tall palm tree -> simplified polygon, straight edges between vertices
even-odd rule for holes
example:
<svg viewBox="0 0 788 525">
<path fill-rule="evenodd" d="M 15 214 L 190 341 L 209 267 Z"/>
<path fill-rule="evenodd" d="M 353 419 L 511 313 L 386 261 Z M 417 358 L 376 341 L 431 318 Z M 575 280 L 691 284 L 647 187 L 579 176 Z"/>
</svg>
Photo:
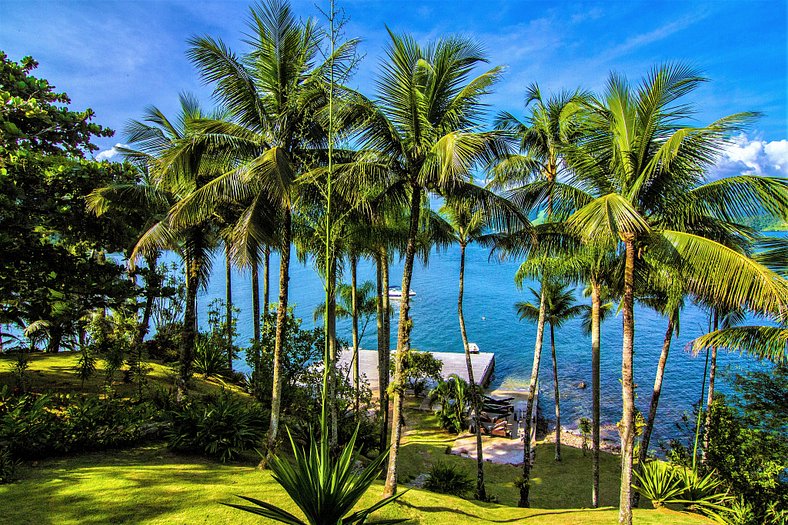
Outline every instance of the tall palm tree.
<svg viewBox="0 0 788 525">
<path fill-rule="evenodd" d="M 200 221 L 187 225 L 178 225 L 173 220 L 173 212 L 181 202 L 207 183 L 223 168 L 223 162 L 210 147 L 193 148 L 188 155 L 181 156 L 177 162 L 167 162 L 168 156 L 184 142 L 188 142 L 195 134 L 195 123 L 206 116 L 193 96 L 182 94 L 180 98 L 181 111 L 176 120 L 170 120 L 156 107 L 147 108 L 143 121 L 131 121 L 127 130 L 129 143 L 135 148 L 123 152 L 128 156 L 148 165 L 157 190 L 172 193 L 176 202 L 166 215 L 154 224 L 140 237 L 130 256 L 130 261 L 136 260 L 138 256 L 154 253 L 162 249 L 173 249 L 180 253 L 185 263 L 186 298 L 183 333 L 179 359 L 179 371 L 176 383 L 178 399 L 182 401 L 189 386 L 197 326 L 196 299 L 198 288 L 207 284 L 211 266 L 211 251 L 216 241 L 215 216 L 208 214 Z"/>
<path fill-rule="evenodd" d="M 391 39 L 377 84 L 379 100 L 375 103 L 359 97 L 355 108 L 366 121 L 359 138 L 368 156 L 360 162 L 360 171 L 379 181 L 392 178 L 403 182 L 409 194 L 409 218 L 408 241 L 405 249 L 402 290 L 393 386 L 393 422 L 390 453 L 384 494 L 391 495 L 397 492 L 397 462 L 402 429 L 404 374 L 403 364 L 410 347 L 410 333 L 412 321 L 409 316 L 410 303 L 409 294 L 415 258 L 422 200 L 426 190 L 450 195 L 463 187 L 472 167 L 482 161 L 488 161 L 503 150 L 505 145 L 500 134 L 492 132 L 479 132 L 476 127 L 483 110 L 480 99 L 500 75 L 501 68 L 493 68 L 472 79 L 472 70 L 484 60 L 480 47 L 470 40 L 459 37 L 442 38 L 423 48 L 411 36 L 389 33 Z"/>
<path fill-rule="evenodd" d="M 477 241 L 484 235 L 489 224 L 488 218 L 482 210 L 474 209 L 473 203 L 466 200 L 450 198 L 440 211 L 447 216 L 446 217 L 453 230 L 456 240 L 460 247 L 459 286 L 458 299 L 458 314 L 460 330 L 466 361 L 466 365 L 470 386 L 476 385 L 474 377 L 469 344 L 463 310 L 466 247 L 471 243 Z M 471 396 L 473 416 L 477 422 L 474 426 L 476 435 L 477 475 L 476 498 L 483 501 L 487 499 L 484 481 L 484 469 L 483 450 L 480 420 L 480 402 L 478 393 L 474 390 L 473 395 Z"/>
<path fill-rule="evenodd" d="M 688 279 L 688 292 L 717 299 L 729 306 L 744 306 L 757 311 L 772 312 L 786 308 L 786 281 L 741 253 L 707 237 L 710 219 L 731 219 L 754 209 L 783 216 L 788 200 L 788 187 L 784 181 L 764 177 L 740 176 L 704 184 L 705 170 L 715 162 L 729 136 L 755 115 L 748 113 L 731 115 L 704 127 L 684 127 L 681 121 L 691 114 L 691 108 L 679 100 L 705 80 L 691 69 L 678 64 L 655 67 L 638 88 L 634 88 L 621 76 L 611 74 L 605 93 L 590 103 L 590 132 L 570 155 L 575 182 L 591 189 L 599 197 L 570 216 L 568 224 L 587 239 L 619 238 L 624 246 L 622 377 L 623 415 L 619 523 L 632 523 L 631 487 L 634 443 L 634 398 L 633 365 L 636 261 L 641 258 L 654 258 L 681 268 Z"/>
<path fill-rule="evenodd" d="M 554 281 L 542 281 L 542 290 L 530 289 L 534 297 L 541 303 L 544 295 L 544 312 L 540 312 L 540 308 L 528 302 L 518 302 L 515 306 L 521 320 L 525 319 L 537 321 L 541 318 L 549 325 L 552 361 L 556 420 L 555 437 L 555 461 L 561 461 L 561 434 L 560 401 L 557 360 L 555 342 L 555 328 L 560 327 L 568 320 L 582 315 L 588 307 L 576 303 L 573 290 L 569 289 L 570 285 Z"/>
<path fill-rule="evenodd" d="M 326 134 L 319 113 L 326 103 L 325 77 L 335 56 L 342 57 L 353 44 L 337 49 L 335 55 L 322 62 L 318 60 L 320 32 L 312 20 L 299 22 L 287 2 L 275 2 L 250 8 L 248 43 L 252 49 L 239 57 L 220 40 L 209 37 L 197 37 L 190 40 L 189 57 L 198 68 L 204 81 L 213 85 L 215 96 L 231 109 L 231 121 L 204 120 L 201 124 L 201 138 L 193 144 L 208 143 L 223 146 L 237 166 L 217 178 L 180 210 L 184 221 L 193 219 L 204 204 L 223 197 L 239 202 L 248 202 L 235 229 L 239 235 L 262 246 L 270 246 L 273 238 L 280 258 L 279 293 L 275 339 L 272 403 L 268 439 L 269 455 L 275 449 L 280 423 L 282 378 L 281 369 L 285 322 L 288 302 L 293 215 L 298 203 L 298 178 L 313 166 L 316 149 L 324 149 Z"/>
<path fill-rule="evenodd" d="M 579 91 L 560 93 L 545 100 L 538 85 L 533 83 L 526 91 L 526 107 L 530 107 L 530 112 L 524 123 L 509 113 L 501 113 L 495 122 L 497 127 L 515 135 L 519 141 L 519 152 L 505 156 L 497 162 L 493 169 L 493 185 L 510 188 L 519 185 L 510 191 L 509 198 L 527 212 L 538 210 L 542 204 L 549 224 L 588 201 L 586 195 L 570 185 L 565 184 L 559 179 L 567 169 L 562 159 L 562 150 L 579 138 L 584 120 L 583 104 L 588 94 Z M 534 409 L 545 322 L 543 318 L 537 321 L 537 334 L 526 411 L 530 415 Z M 520 488 L 519 506 L 528 508 L 531 460 L 523 460 L 523 478 Z M 524 440 L 524 458 L 533 458 L 530 439 Z M 531 417 L 525 417 L 525 435 L 531 435 Z M 562 207 L 561 204 L 574 202 L 574 207 Z M 540 298 L 540 307 L 544 305 L 544 298 Z M 545 280 L 549 277 L 545 273 L 540 279 Z"/>
</svg>

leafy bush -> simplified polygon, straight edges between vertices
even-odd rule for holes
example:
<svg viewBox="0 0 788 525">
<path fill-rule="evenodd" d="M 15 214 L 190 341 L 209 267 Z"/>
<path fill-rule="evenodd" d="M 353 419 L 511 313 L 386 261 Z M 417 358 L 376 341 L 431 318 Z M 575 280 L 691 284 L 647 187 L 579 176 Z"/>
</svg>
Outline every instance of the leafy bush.
<svg viewBox="0 0 788 525">
<path fill-rule="evenodd" d="M 453 433 L 459 433 L 468 427 L 467 418 L 467 413 L 471 402 L 472 388 L 465 380 L 453 374 L 447 381 L 440 381 L 430 394 L 434 401 L 438 402 L 441 406 L 437 413 L 441 427 Z"/>
<path fill-rule="evenodd" d="M 199 453 L 217 458 L 224 462 L 235 459 L 241 452 L 253 449 L 262 442 L 265 430 L 265 418 L 262 409 L 256 405 L 249 405 L 233 395 L 223 391 L 219 396 L 201 401 L 191 401 L 170 411 L 169 418 L 171 425 L 167 435 L 169 447 L 174 450 Z"/>
<path fill-rule="evenodd" d="M 157 433 L 158 428 L 155 424 L 156 409 L 149 403 L 133 403 L 129 401 L 114 399 L 104 399 L 94 396 L 83 397 L 74 395 L 25 395 L 14 397 L 7 395 L 7 391 L 1 391 L 0 396 L 0 443 L 4 443 L 13 457 L 30 459 L 78 451 L 98 450 L 136 443 Z"/>
<path fill-rule="evenodd" d="M 679 468 L 678 473 L 681 483 L 682 490 L 678 497 L 668 502 L 682 503 L 692 510 L 715 513 L 715 511 L 722 510 L 724 506 L 732 500 L 724 486 L 722 481 L 718 479 L 713 471 L 704 475 L 687 468 Z"/>
<path fill-rule="evenodd" d="M 311 439 L 308 448 L 301 449 L 291 437 L 290 441 L 295 462 L 291 463 L 277 456 L 273 457 L 270 466 L 276 480 L 301 510 L 308 524 L 313 525 L 333 524 L 360 525 L 367 523 L 370 514 L 400 497 L 404 492 L 381 500 L 368 508 L 352 512 L 358 502 L 376 480 L 388 453 L 381 454 L 361 469 L 355 467 L 361 458 L 355 447 L 358 431 L 355 431 L 336 459 L 331 453 L 326 436 Z M 238 496 L 255 506 L 230 504 L 225 505 L 268 518 L 280 523 L 293 524 L 304 523 L 285 510 L 272 504 L 244 496 Z M 375 521 L 391 525 L 407 521 L 403 519 Z"/>
<path fill-rule="evenodd" d="M 225 349 L 221 345 L 217 345 L 213 338 L 202 333 L 197 336 L 195 343 L 195 355 L 193 363 L 195 371 L 202 374 L 206 377 L 226 374 L 228 371 L 228 362 Z"/>
<path fill-rule="evenodd" d="M 182 325 L 173 323 L 158 326 L 155 334 L 152 339 L 148 340 L 143 343 L 147 354 L 151 359 L 155 359 L 164 363 L 173 363 L 178 361 L 181 336 Z"/>
<path fill-rule="evenodd" d="M 20 463 L 20 461 L 14 457 L 8 449 L 3 446 L 0 450 L 0 484 L 9 483 L 15 479 L 16 470 Z"/>
<path fill-rule="evenodd" d="M 674 499 L 684 492 L 684 487 L 681 479 L 676 473 L 674 467 L 667 463 L 660 461 L 651 461 L 644 464 L 642 474 L 634 472 L 638 484 L 632 487 L 643 496 L 650 500 L 655 508 L 663 507 L 666 502 Z"/>
<path fill-rule="evenodd" d="M 435 492 L 463 497 L 473 490 L 475 485 L 472 477 L 457 467 L 448 463 L 439 462 L 433 464 L 426 481 L 424 485 L 425 489 Z"/>
<path fill-rule="evenodd" d="M 413 390 L 415 396 L 419 397 L 423 395 L 429 381 L 438 382 L 441 380 L 441 375 L 443 363 L 429 352 L 411 351 L 404 358 L 403 362 L 406 385 Z M 393 359 L 390 364 L 392 373 L 396 364 Z"/>
</svg>

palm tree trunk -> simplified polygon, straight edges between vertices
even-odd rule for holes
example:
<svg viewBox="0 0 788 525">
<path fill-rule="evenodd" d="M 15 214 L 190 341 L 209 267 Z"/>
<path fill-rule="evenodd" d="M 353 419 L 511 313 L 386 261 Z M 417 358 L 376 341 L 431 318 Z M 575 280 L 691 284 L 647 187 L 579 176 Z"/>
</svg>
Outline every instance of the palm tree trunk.
<svg viewBox="0 0 788 525">
<path fill-rule="evenodd" d="M 157 261 L 156 255 L 150 257 L 146 257 L 146 264 L 148 271 L 146 275 L 146 299 L 143 313 L 143 317 L 138 328 L 135 341 L 135 346 L 140 347 L 143 343 L 144 339 L 148 332 L 153 305 L 155 300 L 156 292 L 161 283 L 156 267 Z"/>
<path fill-rule="evenodd" d="M 709 372 L 709 388 L 707 397 L 705 425 L 704 430 L 703 447 L 701 459 L 702 463 L 705 463 L 709 442 L 709 430 L 711 423 L 711 409 L 714 398 L 714 394 L 716 370 L 717 351 L 717 347 L 711 347 L 711 356 Z M 713 330 L 717 331 L 719 322 L 718 313 L 715 309 L 714 313 L 713 326 Z"/>
<path fill-rule="evenodd" d="M 359 417 L 360 403 L 360 394 L 359 390 L 360 384 L 359 357 L 359 328 L 358 309 L 357 286 L 357 270 L 358 258 L 354 255 L 350 256 L 351 276 L 352 330 L 353 356 L 353 375 L 354 397 L 354 414 L 357 421 Z"/>
<path fill-rule="evenodd" d="M 197 322 L 196 309 L 196 302 L 199 270 L 197 262 L 191 257 L 187 257 L 186 300 L 184 316 L 183 336 L 182 338 L 179 359 L 179 373 L 176 385 L 176 401 L 181 404 L 185 399 L 191 377 L 194 347 L 196 338 L 196 326 Z"/>
<path fill-rule="evenodd" d="M 465 253 L 466 245 L 461 243 L 460 250 L 459 288 L 458 301 L 458 313 L 461 335 L 465 354 L 469 383 L 472 389 L 471 397 L 475 431 L 476 437 L 477 459 L 477 474 L 476 499 L 483 501 L 487 501 L 484 479 L 484 470 L 483 449 L 480 420 L 479 392 L 477 392 L 476 387 L 463 311 L 464 280 L 465 262 Z"/>
<path fill-rule="evenodd" d="M 546 288 L 543 283 L 540 295 L 540 301 L 539 316 L 537 324 L 537 333 L 530 381 L 524 421 L 523 438 L 523 477 L 520 486 L 519 507 L 530 507 L 529 493 L 530 489 L 530 472 L 534 455 L 531 445 L 531 415 L 533 410 L 539 373 L 545 322 L 546 298 Z"/>
<path fill-rule="evenodd" d="M 280 251 L 279 296 L 279 302 L 277 308 L 277 321 L 275 335 L 273 381 L 271 408 L 271 415 L 267 442 L 268 448 L 267 453 L 269 457 L 275 452 L 280 419 L 282 382 L 282 354 L 284 343 L 288 309 L 289 271 L 291 245 L 291 212 L 288 207 L 284 213 L 282 232 L 282 243 Z"/>
<path fill-rule="evenodd" d="M 669 315 L 667 329 L 665 335 L 656 373 L 654 385 L 646 424 L 643 431 L 636 468 L 638 473 L 642 473 L 643 466 L 646 460 L 652 432 L 654 426 L 659 402 L 666 364 L 668 358 L 672 337 L 674 330 L 674 319 L 673 315 Z M 633 497 L 633 506 L 637 507 L 639 500 L 639 493 L 636 492 Z"/>
<path fill-rule="evenodd" d="M 593 279 L 591 285 L 591 299 L 592 303 L 591 322 L 592 357 L 592 508 L 598 508 L 599 504 L 600 448 L 600 396 L 601 392 L 600 377 L 600 353 L 601 349 L 600 338 L 600 316 L 601 306 L 600 287 Z"/>
<path fill-rule="evenodd" d="M 381 420 L 380 451 L 384 450 L 387 446 L 388 436 L 389 400 L 388 391 L 390 359 L 390 330 L 388 284 L 388 255 L 385 248 L 381 248 L 376 256 L 377 298 L 377 332 L 379 384 L 379 407 Z"/>
<path fill-rule="evenodd" d="M 632 509 L 631 490 L 635 432 L 634 407 L 633 357 L 634 349 L 634 276 L 635 254 L 634 235 L 629 234 L 624 238 L 626 247 L 625 258 L 623 307 L 622 380 L 622 398 L 621 465 L 619 514 L 619 525 L 632 525 Z"/>
<path fill-rule="evenodd" d="M 258 343 L 261 339 L 261 322 L 260 307 L 259 284 L 258 261 L 256 255 L 251 264 L 252 297 L 254 341 Z"/>
<path fill-rule="evenodd" d="M 551 352 L 552 360 L 555 404 L 556 427 L 555 430 L 555 461 L 560 462 L 561 460 L 561 431 L 560 408 L 560 399 L 558 379 L 557 358 L 556 353 L 554 331 L 554 327 L 552 323 L 550 323 Z"/>
<path fill-rule="evenodd" d="M 402 293 L 398 331 L 397 351 L 395 359 L 395 367 L 393 388 L 394 396 L 393 403 L 391 444 L 384 493 L 384 497 L 393 496 L 397 491 L 397 464 L 403 424 L 404 378 L 404 360 L 410 350 L 410 339 L 411 321 L 409 317 L 409 307 L 410 299 L 409 295 L 414 263 L 421 205 L 421 188 L 413 183 L 410 207 L 410 220 L 402 281 Z"/>
<path fill-rule="evenodd" d="M 232 323 L 233 319 L 232 284 L 232 265 L 230 248 L 229 244 L 225 244 L 225 270 L 226 292 L 226 347 L 228 363 L 228 371 L 232 374 L 233 366 L 233 336 Z"/>
<path fill-rule="evenodd" d="M 269 246 L 264 246 L 264 261 L 263 284 L 263 315 L 265 319 L 269 312 L 270 296 L 269 284 L 270 282 L 270 259 L 271 251 Z"/>
</svg>

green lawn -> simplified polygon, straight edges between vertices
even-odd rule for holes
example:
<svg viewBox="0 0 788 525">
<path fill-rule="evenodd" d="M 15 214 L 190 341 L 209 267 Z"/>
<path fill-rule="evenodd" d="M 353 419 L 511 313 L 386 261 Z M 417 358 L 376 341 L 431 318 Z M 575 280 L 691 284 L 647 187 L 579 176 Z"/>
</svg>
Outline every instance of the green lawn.
<svg viewBox="0 0 788 525">
<path fill-rule="evenodd" d="M 69 392 L 82 391 L 87 393 L 100 394 L 104 392 L 105 378 L 105 370 L 103 360 L 98 360 L 96 373 L 83 386 L 75 371 L 79 357 L 79 352 L 62 352 L 55 354 L 35 353 L 30 356 L 29 366 L 26 372 L 29 389 L 36 392 Z M 161 387 L 170 389 L 174 385 L 175 369 L 168 365 L 155 362 L 148 362 L 149 372 L 147 376 L 148 386 L 154 388 Z M 241 392 L 237 386 L 225 383 L 217 378 L 204 379 L 197 374 L 193 389 L 201 393 L 217 393 L 223 388 Z M 12 371 L 17 361 L 16 355 L 0 355 L 0 386 L 7 385 L 13 388 L 17 383 Z M 136 392 L 136 385 L 122 382 L 123 374 L 121 370 L 115 373 L 113 386 L 119 395 L 131 395 Z"/>
<path fill-rule="evenodd" d="M 262 519 L 222 506 L 220 502 L 232 502 L 236 494 L 248 495 L 279 504 L 294 513 L 298 511 L 267 472 L 256 470 L 254 458 L 248 458 L 242 463 L 224 465 L 204 458 L 175 455 L 160 444 L 128 450 L 118 450 L 45 460 L 22 466 L 16 483 L 0 486 L 0 522 L 17 525 L 82 524 L 86 525 L 121 524 L 266 523 Z M 520 470 L 512 466 L 487 464 L 488 491 L 498 499 L 499 504 L 486 504 L 416 489 L 411 490 L 398 502 L 379 512 L 380 517 L 407 517 L 420 524 L 519 523 L 554 525 L 583 524 L 612 524 L 617 522 L 618 458 L 604 453 L 602 464 L 602 510 L 582 509 L 590 500 L 590 457 L 583 457 L 581 451 L 566 446 L 562 464 L 552 461 L 551 444 L 538 447 L 532 487 L 532 509 L 516 509 L 517 491 L 513 484 Z M 415 411 L 412 404 L 406 414 L 407 429 L 401 450 L 400 479 L 404 482 L 428 470 L 431 463 L 441 460 L 451 462 L 472 473 L 475 466 L 475 460 L 444 454 L 453 437 L 438 429 L 434 416 Z M 75 355 L 36 355 L 30 367 L 35 389 L 52 388 L 62 391 L 78 388 L 79 382 L 71 371 Z M 698 516 L 666 509 L 636 509 L 636 524 L 699 524 L 708 522 Z M 169 384 L 168 368 L 156 365 L 150 377 L 153 383 Z M 382 483 L 378 483 L 361 501 L 365 506 L 374 503 L 382 491 Z M 11 360 L 3 357 L 0 361 L 0 384 L 12 381 L 7 369 Z M 195 383 L 203 391 L 218 389 L 221 384 L 198 379 Z M 99 380 L 86 388 L 100 391 Z"/>
</svg>

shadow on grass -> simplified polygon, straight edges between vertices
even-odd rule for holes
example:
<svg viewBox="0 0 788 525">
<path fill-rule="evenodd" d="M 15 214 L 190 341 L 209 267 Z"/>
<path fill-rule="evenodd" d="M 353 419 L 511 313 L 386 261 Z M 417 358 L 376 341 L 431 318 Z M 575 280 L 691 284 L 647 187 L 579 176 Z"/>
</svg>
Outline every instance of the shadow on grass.
<svg viewBox="0 0 788 525">
<path fill-rule="evenodd" d="M 603 511 L 607 511 L 613 508 L 609 507 L 594 509 L 569 509 L 535 513 L 525 516 L 521 516 L 505 519 L 492 519 L 487 515 L 478 515 L 457 509 L 441 506 L 423 506 L 411 504 L 406 501 L 400 501 L 399 505 L 412 509 L 418 512 L 429 513 L 440 513 L 444 512 L 459 515 L 484 521 L 490 523 L 513 523 L 520 522 L 540 517 L 569 514 L 573 514 Z M 523 512 L 527 512 L 527 509 L 518 509 Z"/>
<path fill-rule="evenodd" d="M 228 475 L 228 470 L 252 472 L 254 467 L 242 465 L 221 465 L 202 458 L 175 455 L 162 448 L 152 447 L 127 451 L 112 451 L 107 454 L 91 453 L 75 457 L 43 461 L 40 465 L 27 467 L 20 472 L 21 481 L 0 487 L 0 495 L 5 503 L 3 513 L 9 524 L 52 525 L 56 523 L 77 523 L 87 525 L 137 523 L 159 519 L 182 512 L 194 498 L 207 498 L 217 503 L 231 498 L 234 491 L 234 479 Z M 204 489 L 224 488 L 208 495 Z"/>
</svg>

